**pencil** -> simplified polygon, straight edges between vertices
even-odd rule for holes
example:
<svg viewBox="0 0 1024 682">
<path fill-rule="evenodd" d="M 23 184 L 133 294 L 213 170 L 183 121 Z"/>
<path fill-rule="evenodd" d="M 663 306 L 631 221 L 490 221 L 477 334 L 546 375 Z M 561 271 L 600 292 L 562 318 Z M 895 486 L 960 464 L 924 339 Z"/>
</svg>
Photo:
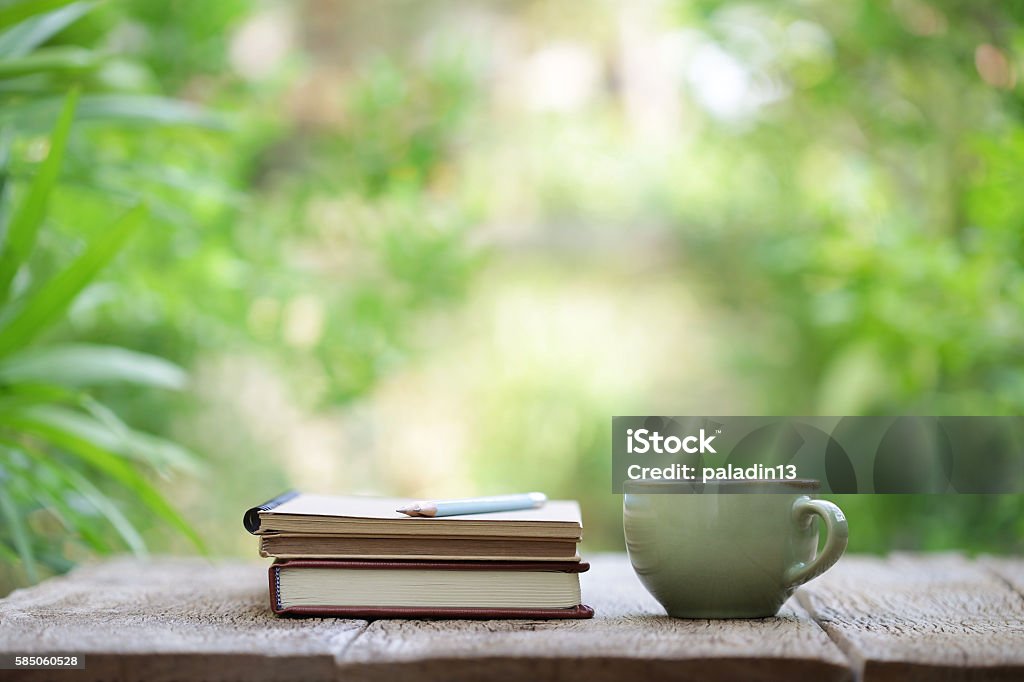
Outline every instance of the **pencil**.
<svg viewBox="0 0 1024 682">
<path fill-rule="evenodd" d="M 427 501 L 419 501 L 395 511 L 411 516 L 437 517 L 507 511 L 542 507 L 547 499 L 544 494 L 536 492 L 530 493 L 449 500 Z"/>
</svg>

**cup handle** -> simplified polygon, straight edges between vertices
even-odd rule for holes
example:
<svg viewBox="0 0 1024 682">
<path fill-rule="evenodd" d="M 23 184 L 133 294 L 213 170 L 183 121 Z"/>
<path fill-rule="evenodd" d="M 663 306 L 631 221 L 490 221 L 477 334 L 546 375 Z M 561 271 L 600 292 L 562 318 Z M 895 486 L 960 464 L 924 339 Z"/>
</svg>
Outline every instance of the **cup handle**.
<svg viewBox="0 0 1024 682">
<path fill-rule="evenodd" d="M 800 562 L 788 569 L 786 573 L 786 582 L 789 587 L 796 587 L 819 576 L 835 564 L 845 551 L 848 541 L 848 527 L 845 515 L 839 507 L 831 502 L 804 496 L 797 499 L 793 506 L 792 513 L 794 522 L 805 528 L 812 523 L 814 516 L 818 516 L 825 522 L 826 540 L 822 551 L 808 562 Z"/>
</svg>

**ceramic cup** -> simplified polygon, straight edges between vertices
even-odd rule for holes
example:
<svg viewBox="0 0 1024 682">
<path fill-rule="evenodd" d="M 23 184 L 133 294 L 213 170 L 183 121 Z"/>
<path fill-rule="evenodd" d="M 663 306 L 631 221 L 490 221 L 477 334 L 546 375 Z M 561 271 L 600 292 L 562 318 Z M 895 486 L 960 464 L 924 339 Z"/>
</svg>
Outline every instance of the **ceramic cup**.
<svg viewBox="0 0 1024 682">
<path fill-rule="evenodd" d="M 833 503 L 812 497 L 819 484 L 814 480 L 789 481 L 748 481 L 711 483 L 701 492 L 681 491 L 680 484 L 661 481 L 629 481 L 624 486 L 624 527 L 627 549 L 633 568 L 648 591 L 665 607 L 670 616 L 685 618 L 748 618 L 773 616 L 798 586 L 822 574 L 840 558 L 847 546 L 848 530 L 845 514 Z M 823 521 L 827 537 L 819 554 L 817 517 Z"/>
</svg>

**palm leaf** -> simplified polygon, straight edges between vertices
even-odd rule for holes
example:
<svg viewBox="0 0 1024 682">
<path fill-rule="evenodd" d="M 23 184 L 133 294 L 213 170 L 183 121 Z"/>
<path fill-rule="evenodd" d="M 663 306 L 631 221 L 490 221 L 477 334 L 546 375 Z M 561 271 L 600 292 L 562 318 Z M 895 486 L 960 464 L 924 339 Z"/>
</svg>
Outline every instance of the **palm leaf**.
<svg viewBox="0 0 1024 682">
<path fill-rule="evenodd" d="M 22 0 L 0 4 L 0 29 L 18 24 L 27 19 L 50 11 L 71 4 L 72 0 Z"/>
<path fill-rule="evenodd" d="M 182 389 L 187 383 L 187 374 L 177 365 L 158 357 L 113 346 L 82 344 L 61 344 L 36 348 L 29 348 L 0 361 L 0 383 L 40 382 L 75 387 L 123 383 L 171 389 Z"/>
<path fill-rule="evenodd" d="M 24 566 L 28 579 L 33 582 L 37 581 L 36 561 L 26 528 L 14 500 L 9 496 L 6 484 L 0 486 L 0 513 L 9 529 L 10 536 L 17 552 Z M 0 472 L 6 477 L 10 472 Z"/>
<path fill-rule="evenodd" d="M 23 56 L 55 35 L 93 9 L 97 3 L 91 2 L 75 2 L 64 7 L 39 15 L 31 17 L 12 27 L 0 35 L 0 59 L 9 59 Z"/>
<path fill-rule="evenodd" d="M 8 168 L 10 161 L 10 154 L 13 137 L 9 130 L 4 129 L 0 129 L 0 211 L 3 209 L 3 203 L 8 177 Z M 0 212 L 0 227 L 3 223 L 2 219 L 3 214 Z"/>
<path fill-rule="evenodd" d="M 130 491 L 147 507 L 159 517 L 180 531 L 202 552 L 206 552 L 205 546 L 198 534 L 191 527 L 151 484 L 127 462 L 116 454 L 92 442 L 81 434 L 65 428 L 65 424 L 48 420 L 45 415 L 35 415 L 25 412 L 7 414 L 4 420 L 5 426 L 33 435 L 75 456 L 83 462 L 113 479 Z"/>
<path fill-rule="evenodd" d="M 55 74 L 77 73 L 93 69 L 101 63 L 103 57 L 95 51 L 77 47 L 61 46 L 62 47 L 41 48 L 23 57 L 0 59 L 0 79 L 14 78 L 38 73 Z"/>
<path fill-rule="evenodd" d="M 112 500 L 95 487 L 88 479 L 72 469 L 68 469 L 63 472 L 66 479 L 98 512 L 104 516 L 134 554 L 140 556 L 145 556 L 147 552 L 145 544 L 141 536 L 134 526 L 124 515 Z"/>
<path fill-rule="evenodd" d="M 78 90 L 73 90 L 64 101 L 64 105 L 51 137 L 49 153 L 33 181 L 25 198 L 20 202 L 11 219 L 5 240 L 0 251 L 0 304 L 7 300 L 11 283 L 18 269 L 28 257 L 35 243 L 37 235 L 45 214 L 49 197 L 58 177 L 78 98 Z"/>
<path fill-rule="evenodd" d="M 147 552 L 142 537 L 113 501 L 73 468 L 56 466 L 52 462 L 50 456 L 24 443 L 19 443 L 0 438 L 0 444 L 26 455 L 32 463 L 32 471 L 44 474 L 32 476 L 34 485 L 30 485 L 40 502 L 58 515 L 65 527 L 82 537 L 93 550 L 103 552 L 109 551 L 109 545 L 96 529 L 93 517 L 84 515 L 65 500 L 70 491 L 74 491 L 108 521 L 132 552 L 144 556 Z"/>
<path fill-rule="evenodd" d="M 58 470 L 47 462 L 38 460 L 32 470 L 24 472 L 26 487 L 35 501 L 48 510 L 58 519 L 65 530 L 81 537 L 90 548 L 98 552 L 109 552 L 111 547 L 97 528 L 93 518 L 87 517 L 83 518 L 81 511 L 75 509 L 66 500 L 68 488 Z M 18 448 L 23 453 L 28 453 L 26 448 Z"/>
<path fill-rule="evenodd" d="M 32 342 L 63 316 L 74 300 L 116 254 L 148 213 L 138 205 L 94 239 L 56 277 L 33 286 L 27 295 L 12 296 L 12 283 L 35 251 L 50 197 L 57 184 L 72 125 L 81 121 L 110 122 L 118 125 L 226 127 L 226 120 L 189 103 L 154 96 L 103 94 L 56 96 L 68 81 L 100 64 L 102 53 L 70 46 L 46 46 L 48 41 L 97 6 L 93 0 L 0 0 L 0 385 L 0 516 L 5 522 L 0 534 L 0 556 L 19 556 L 31 580 L 37 579 L 36 565 L 58 566 L 62 556 L 45 542 L 33 540 L 25 524 L 25 513 L 39 505 L 49 510 L 88 547 L 101 552 L 110 550 L 114 536 L 95 522 L 101 515 L 134 552 L 145 552 L 144 541 L 115 501 L 90 481 L 97 479 L 126 488 L 136 505 L 181 531 L 204 553 L 203 541 L 158 491 L 138 462 L 161 468 L 196 469 L 195 457 L 182 447 L 127 427 L 115 413 L 78 389 L 89 386 L 121 383 L 175 389 L 184 387 L 187 377 L 181 368 L 156 357 L 108 346 L 71 343 L 31 349 Z M 17 134 L 50 132 L 49 153 L 30 179 L 20 182 L 9 211 L 3 203 L 9 133 Z"/>
<path fill-rule="evenodd" d="M 79 401 L 79 393 L 63 387 L 44 384 L 28 383 L 2 385 L 0 392 L 0 413 L 9 408 L 21 405 L 29 405 L 43 403 L 67 403 L 74 404 Z"/>
<path fill-rule="evenodd" d="M 102 516 L 107 520 L 132 552 L 137 555 L 143 556 L 147 553 L 144 541 L 139 533 L 111 499 L 99 490 L 86 478 L 72 468 L 54 466 L 47 455 L 29 447 L 25 447 L 21 450 L 31 457 L 36 467 L 52 475 L 59 483 L 52 487 L 48 502 L 62 514 L 66 523 L 95 549 L 105 551 L 101 546 L 106 544 L 101 535 L 95 531 L 93 517 L 84 517 L 64 501 L 63 497 L 73 490 Z"/>
<path fill-rule="evenodd" d="M 229 126 L 225 116 L 215 115 L 196 105 L 178 100 L 156 96 L 140 95 L 95 94 L 82 96 L 78 113 L 78 121 L 116 122 L 123 125 L 132 123 L 144 125 L 187 126 L 224 130 Z M 23 131 L 38 131 L 59 112 L 60 100 L 56 98 L 32 100 L 23 104 L 6 104 L 0 112 L 0 124 L 8 123 Z"/>
<path fill-rule="evenodd" d="M 115 434 L 123 448 L 116 451 L 125 456 L 143 460 L 160 469 L 171 469 L 194 474 L 202 472 L 202 464 L 195 454 L 178 444 L 151 434 L 133 429 L 123 422 L 112 410 L 88 395 L 83 395 L 79 401 L 79 405 L 98 422 Z"/>
<path fill-rule="evenodd" d="M 177 445 L 154 436 L 136 431 L 127 426 L 112 412 L 96 401 L 87 397 L 82 400 L 92 414 L 85 414 L 65 407 L 54 405 L 31 405 L 13 411 L 15 420 L 28 419 L 61 429 L 66 433 L 89 442 L 106 451 L 126 458 L 138 460 L 157 467 L 189 471 L 195 474 L 199 469 L 198 462 L 192 453 Z"/>
<path fill-rule="evenodd" d="M 33 296 L 24 302 L 20 309 L 0 331 L 0 357 L 7 355 L 23 347 L 50 324 L 63 314 L 71 302 L 113 257 L 136 229 L 146 212 L 144 207 L 137 206 L 126 214 L 105 233 L 91 244 L 70 266 L 47 283 Z"/>
</svg>

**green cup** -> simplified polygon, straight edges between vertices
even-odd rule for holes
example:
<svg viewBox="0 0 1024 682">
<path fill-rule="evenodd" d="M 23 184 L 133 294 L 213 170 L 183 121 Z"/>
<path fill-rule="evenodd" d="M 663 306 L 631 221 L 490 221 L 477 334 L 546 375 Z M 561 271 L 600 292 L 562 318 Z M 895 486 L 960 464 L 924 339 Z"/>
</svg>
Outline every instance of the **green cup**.
<svg viewBox="0 0 1024 682">
<path fill-rule="evenodd" d="M 842 556 L 848 541 L 848 528 L 845 516 L 836 504 L 812 497 L 819 486 L 815 480 L 788 481 L 746 481 L 710 483 L 700 493 L 683 484 L 661 481 L 630 481 L 624 484 L 624 527 L 627 550 L 634 569 L 644 586 L 665 608 L 670 616 L 685 618 L 752 618 L 773 616 L 798 586 L 822 574 Z M 823 520 L 827 535 L 822 551 L 818 554 L 818 529 L 814 518 Z"/>
</svg>

